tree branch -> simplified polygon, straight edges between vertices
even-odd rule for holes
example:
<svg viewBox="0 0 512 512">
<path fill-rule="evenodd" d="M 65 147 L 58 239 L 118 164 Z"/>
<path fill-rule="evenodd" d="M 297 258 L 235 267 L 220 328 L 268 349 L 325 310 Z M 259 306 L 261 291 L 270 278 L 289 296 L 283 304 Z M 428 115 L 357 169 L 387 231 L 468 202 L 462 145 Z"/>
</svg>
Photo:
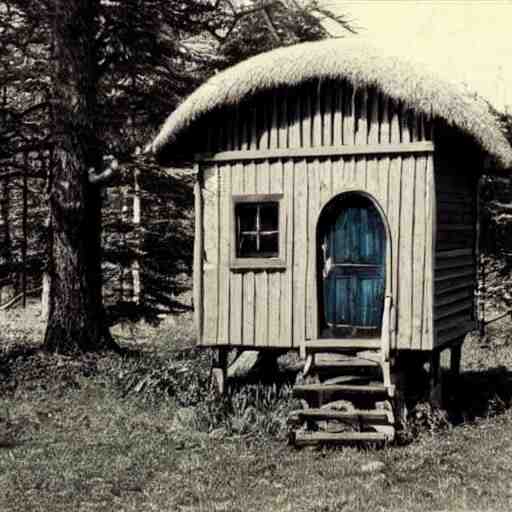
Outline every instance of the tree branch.
<svg viewBox="0 0 512 512">
<path fill-rule="evenodd" d="M 277 30 L 267 10 L 267 7 L 264 7 L 261 12 L 272 36 L 274 37 L 275 41 L 279 44 L 282 42 Z"/>
</svg>

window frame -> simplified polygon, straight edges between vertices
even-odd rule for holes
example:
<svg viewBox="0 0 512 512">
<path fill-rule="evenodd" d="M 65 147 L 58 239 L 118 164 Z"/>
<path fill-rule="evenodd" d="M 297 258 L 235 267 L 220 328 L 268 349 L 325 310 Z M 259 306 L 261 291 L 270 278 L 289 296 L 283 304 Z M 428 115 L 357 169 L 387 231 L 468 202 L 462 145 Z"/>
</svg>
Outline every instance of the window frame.
<svg viewBox="0 0 512 512">
<path fill-rule="evenodd" d="M 231 259 L 230 266 L 233 270 L 256 269 L 286 269 L 284 237 L 285 215 L 283 197 L 282 193 L 274 194 L 244 194 L 232 196 L 231 233 Z M 278 253 L 276 257 L 241 257 L 237 256 L 238 225 L 237 212 L 237 205 L 245 203 L 254 203 L 258 204 L 265 203 L 278 203 L 278 224 L 277 228 L 278 234 Z"/>
</svg>

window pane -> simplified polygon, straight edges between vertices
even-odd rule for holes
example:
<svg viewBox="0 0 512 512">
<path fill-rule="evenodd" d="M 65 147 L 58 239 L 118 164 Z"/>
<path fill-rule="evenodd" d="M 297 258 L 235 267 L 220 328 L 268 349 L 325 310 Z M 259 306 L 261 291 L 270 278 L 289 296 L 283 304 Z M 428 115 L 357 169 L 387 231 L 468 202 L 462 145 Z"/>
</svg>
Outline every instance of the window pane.
<svg viewBox="0 0 512 512">
<path fill-rule="evenodd" d="M 245 234 L 241 233 L 239 236 L 238 253 L 238 257 L 258 257 L 259 255 L 257 249 L 257 239 L 256 235 L 252 234 Z"/>
<path fill-rule="evenodd" d="M 236 256 L 240 258 L 266 258 L 279 256 L 279 203 L 276 201 L 268 202 L 262 201 L 261 203 L 253 202 L 248 203 L 242 202 L 235 205 L 236 225 L 237 229 L 236 236 L 237 240 L 236 251 Z"/>
<path fill-rule="evenodd" d="M 278 257 L 278 233 L 274 233 L 272 234 L 260 234 L 260 257 Z"/>
<path fill-rule="evenodd" d="M 260 206 L 260 227 L 261 231 L 272 231 L 278 229 L 278 202 L 273 202 L 271 203 L 262 203 Z"/>
<path fill-rule="evenodd" d="M 249 203 L 243 204 L 243 203 L 236 206 L 236 213 L 239 220 L 239 228 L 241 232 L 248 231 L 256 231 L 257 205 L 253 203 Z"/>
</svg>

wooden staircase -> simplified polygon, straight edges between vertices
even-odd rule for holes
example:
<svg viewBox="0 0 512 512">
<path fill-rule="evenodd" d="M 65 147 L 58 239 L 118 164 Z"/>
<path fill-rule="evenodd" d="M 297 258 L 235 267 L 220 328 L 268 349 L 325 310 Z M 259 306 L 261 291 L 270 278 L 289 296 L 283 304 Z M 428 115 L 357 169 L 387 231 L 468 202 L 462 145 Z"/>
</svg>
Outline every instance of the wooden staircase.
<svg viewBox="0 0 512 512">
<path fill-rule="evenodd" d="M 302 350 L 306 357 L 304 376 L 315 380 L 314 382 L 296 385 L 293 390 L 293 395 L 303 401 L 304 409 L 291 412 L 288 420 L 291 444 L 298 446 L 326 444 L 384 443 L 393 441 L 395 436 L 395 421 L 393 409 L 393 401 L 395 389 L 391 382 L 389 351 L 391 299 L 388 295 L 384 302 L 381 337 L 368 339 L 323 339 L 306 342 Z"/>
</svg>

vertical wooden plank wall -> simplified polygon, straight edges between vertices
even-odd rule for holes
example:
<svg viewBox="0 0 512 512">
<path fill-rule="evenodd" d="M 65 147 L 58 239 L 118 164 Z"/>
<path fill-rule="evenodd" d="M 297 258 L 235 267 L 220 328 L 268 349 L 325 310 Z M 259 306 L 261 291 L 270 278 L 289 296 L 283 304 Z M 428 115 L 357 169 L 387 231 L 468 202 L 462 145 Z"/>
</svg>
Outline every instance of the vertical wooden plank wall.
<svg viewBox="0 0 512 512">
<path fill-rule="evenodd" d="M 407 349 L 430 350 L 432 346 L 432 275 L 433 183 L 433 155 L 428 153 L 413 153 L 404 155 L 391 154 L 233 161 L 203 165 L 204 283 L 203 343 L 209 345 L 230 344 L 251 347 L 298 347 L 303 339 L 316 339 L 319 325 L 317 298 L 317 222 L 323 207 L 336 195 L 351 190 L 365 191 L 375 198 L 386 217 L 392 237 L 387 249 L 392 259 L 392 274 L 388 279 L 396 313 L 392 326 L 391 347 Z M 275 91 L 261 95 L 208 121 L 210 152 L 339 146 L 343 144 L 367 145 L 416 142 L 431 139 L 427 120 L 413 114 L 373 89 L 357 89 L 346 83 L 326 81 L 311 83 L 286 91 Z M 234 236 L 232 194 L 283 194 L 282 206 L 285 210 L 285 225 L 279 227 L 283 232 L 285 269 L 230 269 L 229 262 Z"/>
<path fill-rule="evenodd" d="M 202 265 L 203 279 L 203 304 L 204 312 L 202 316 L 203 320 L 203 330 L 201 344 L 217 344 L 218 327 L 219 299 L 218 295 L 219 287 L 219 231 L 220 226 L 219 211 L 220 200 L 219 195 L 219 171 L 217 165 L 210 165 L 203 168 L 203 188 L 202 192 L 203 216 L 202 224 L 204 229 L 203 240 L 203 249 L 204 253 Z"/>
<path fill-rule="evenodd" d="M 194 187 L 195 219 L 194 254 L 194 259 L 193 263 L 194 267 L 193 286 L 194 319 L 195 323 L 196 331 L 199 342 L 203 340 L 203 271 L 203 253 L 204 249 L 203 240 L 204 233 L 203 220 L 202 177 L 200 168 L 198 164 L 195 166 L 196 180 Z"/>
</svg>

